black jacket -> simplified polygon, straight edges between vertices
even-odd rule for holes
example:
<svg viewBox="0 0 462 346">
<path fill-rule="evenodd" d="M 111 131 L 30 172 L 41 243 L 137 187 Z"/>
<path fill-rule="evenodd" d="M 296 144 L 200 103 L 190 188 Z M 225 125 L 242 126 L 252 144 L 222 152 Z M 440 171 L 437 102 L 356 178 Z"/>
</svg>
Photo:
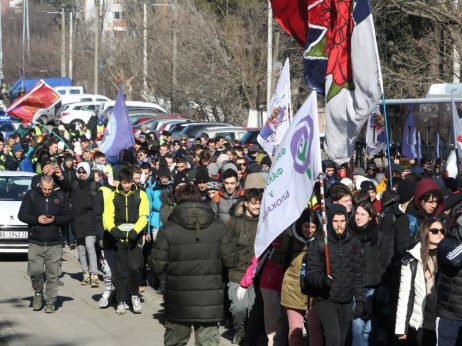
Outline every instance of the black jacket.
<svg viewBox="0 0 462 346">
<path fill-rule="evenodd" d="M 437 306 L 436 310 L 437 316 L 454 320 L 462 321 L 462 227 L 458 225 L 454 225 L 449 230 L 445 238 L 439 243 L 437 251 L 439 276 L 437 291 Z"/>
<path fill-rule="evenodd" d="M 217 220 L 211 208 L 202 202 L 187 201 L 179 204 L 173 210 L 167 222 L 160 229 L 156 239 L 155 245 L 152 250 L 152 268 L 155 273 L 167 272 L 166 287 L 164 296 L 166 316 L 168 320 L 190 322 L 217 322 L 221 320 L 223 315 L 223 299 L 222 270 L 223 266 L 234 266 L 238 260 L 236 248 L 226 227 L 221 221 Z"/>
<path fill-rule="evenodd" d="M 69 199 L 66 194 L 58 189 L 54 190 L 48 197 L 45 197 L 40 189 L 33 189 L 28 191 L 21 205 L 18 215 L 18 219 L 29 225 L 29 233 L 28 238 L 30 243 L 45 246 L 49 246 L 62 244 L 62 235 L 63 237 L 62 227 L 73 220 L 73 213 L 70 204 Z M 40 215 L 50 215 L 55 217 L 54 222 L 46 225 L 37 223 Z"/>
<path fill-rule="evenodd" d="M 73 230 L 77 239 L 81 239 L 87 236 L 96 236 L 96 228 L 94 212 L 94 195 L 97 191 L 92 191 L 92 183 L 95 190 L 99 188 L 100 184 L 95 182 L 91 177 L 85 180 L 76 180 L 73 184 L 70 194 L 74 216 Z"/>
<path fill-rule="evenodd" d="M 360 239 L 362 246 L 364 255 L 365 267 L 365 287 L 375 287 L 382 283 L 385 284 L 387 283 L 383 276 L 385 274 L 393 256 L 393 247 L 391 239 L 377 230 L 378 226 L 375 220 L 371 220 L 365 227 L 358 227 L 354 219 L 351 219 L 349 225 L 350 229 L 357 238 Z"/>
<path fill-rule="evenodd" d="M 330 265 L 330 275 L 333 279 L 332 287 L 325 287 L 323 284 L 323 279 L 326 275 L 325 262 L 324 241 L 323 237 L 316 238 L 310 247 L 305 258 L 306 268 L 306 283 L 309 288 L 310 294 L 318 300 L 327 300 L 336 303 L 350 303 L 354 296 L 357 301 L 365 302 L 364 287 L 364 269 L 365 271 L 363 252 L 360 240 L 354 236 L 347 228 L 339 237 L 332 227 L 332 219 L 336 213 L 342 213 L 347 217 L 346 208 L 342 205 L 335 203 L 329 211 L 328 217 L 329 221 L 328 230 L 328 250 Z"/>
</svg>

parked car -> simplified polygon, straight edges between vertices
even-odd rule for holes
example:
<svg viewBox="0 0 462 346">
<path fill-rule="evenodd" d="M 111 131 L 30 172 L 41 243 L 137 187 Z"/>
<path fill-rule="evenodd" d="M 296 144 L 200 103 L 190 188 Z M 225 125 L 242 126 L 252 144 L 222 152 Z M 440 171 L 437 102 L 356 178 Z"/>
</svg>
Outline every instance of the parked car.
<svg viewBox="0 0 462 346">
<path fill-rule="evenodd" d="M 57 92 L 62 95 L 67 95 L 84 94 L 84 90 L 83 86 L 59 86 L 61 87 L 56 87 L 53 89 Z"/>
<path fill-rule="evenodd" d="M 260 132 L 260 129 L 255 129 L 257 130 L 250 130 L 240 139 L 243 146 L 248 144 L 249 145 L 259 145 L 257 138 Z"/>
<path fill-rule="evenodd" d="M 185 127 L 179 135 L 181 137 L 182 137 L 186 136 L 190 142 L 191 141 L 192 141 L 198 136 L 199 132 L 208 127 L 216 126 L 214 127 L 220 126 L 229 127 L 234 125 L 228 123 L 214 122 L 201 122 L 199 123 L 193 123 Z"/>
<path fill-rule="evenodd" d="M 206 128 L 202 131 L 198 133 L 198 136 L 200 136 L 204 133 L 205 133 L 211 138 L 216 138 L 217 136 L 221 136 L 223 137 L 231 143 L 236 139 L 241 139 L 247 132 L 244 128 L 234 127 L 209 127 L 211 128 Z"/>
<path fill-rule="evenodd" d="M 101 102 L 83 102 L 79 103 L 74 103 L 65 105 L 58 111 L 57 116 L 57 121 L 67 125 L 74 126 L 79 130 L 82 128 L 84 124 L 87 124 L 92 114 L 96 113 L 101 106 Z"/>
<path fill-rule="evenodd" d="M 153 103 L 138 101 L 126 101 L 126 105 L 128 112 L 135 110 L 145 111 L 150 110 L 155 112 L 155 114 L 167 114 L 167 111 L 157 104 Z M 105 119 L 111 114 L 115 103 L 115 101 L 107 101 L 102 104 L 100 115 Z"/>
<path fill-rule="evenodd" d="M 11 116 L 7 115 L 2 111 L 2 114 L 0 114 L 0 137 L 6 139 L 11 135 L 15 133 L 20 123 L 14 122 L 13 121 Z M 22 120 L 23 119 L 17 118 L 18 119 Z"/>
<path fill-rule="evenodd" d="M 149 132 L 158 132 L 163 125 L 170 123 L 182 123 L 189 120 L 182 117 L 180 118 L 178 117 L 160 116 L 146 121 L 142 123 L 136 125 L 132 127 L 134 131 L 140 131 L 142 126 L 146 126 L 146 131 Z"/>
<path fill-rule="evenodd" d="M 27 253 L 28 249 L 28 229 L 27 225 L 18 220 L 18 214 L 21 203 L 27 191 L 31 190 L 31 182 L 35 173 L 24 172 L 20 171 L 0 171 L 0 210 L 3 210 L 0 214 L 0 253 Z"/>
</svg>

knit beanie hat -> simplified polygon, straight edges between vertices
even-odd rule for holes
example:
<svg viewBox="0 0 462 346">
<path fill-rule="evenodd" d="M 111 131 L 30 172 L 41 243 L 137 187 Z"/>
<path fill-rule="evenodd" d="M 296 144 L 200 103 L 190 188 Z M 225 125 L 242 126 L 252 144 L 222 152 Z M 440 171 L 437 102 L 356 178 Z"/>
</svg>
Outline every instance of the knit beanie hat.
<svg viewBox="0 0 462 346">
<path fill-rule="evenodd" d="M 353 176 L 357 175 L 361 176 L 365 176 L 366 174 L 365 170 L 363 168 L 359 167 L 357 168 L 353 171 L 352 177 Z"/>
<path fill-rule="evenodd" d="M 400 203 L 404 203 L 409 201 L 414 197 L 416 188 L 418 183 L 411 181 L 404 180 L 399 183 L 397 190 L 400 199 Z"/>
<path fill-rule="evenodd" d="M 376 191 L 376 188 L 373 182 L 369 180 L 366 180 L 361 183 L 360 188 L 362 190 L 368 191 L 371 190 Z"/>
<path fill-rule="evenodd" d="M 12 149 L 13 153 L 19 152 L 24 150 L 23 149 L 20 143 L 15 143 L 14 142 L 13 147 Z"/>
<path fill-rule="evenodd" d="M 175 190 L 178 185 L 184 183 L 188 184 L 189 182 L 189 180 L 185 173 L 181 172 L 178 172 L 174 178 L 173 185 L 173 190 Z"/>
<path fill-rule="evenodd" d="M 212 175 L 213 176 L 219 175 L 218 174 L 219 169 L 216 163 L 210 163 L 207 167 L 208 174 Z"/>
<path fill-rule="evenodd" d="M 159 177 L 165 176 L 166 177 L 170 177 L 171 175 L 171 173 L 167 166 L 163 165 L 161 165 L 158 170 L 157 175 Z"/>
</svg>

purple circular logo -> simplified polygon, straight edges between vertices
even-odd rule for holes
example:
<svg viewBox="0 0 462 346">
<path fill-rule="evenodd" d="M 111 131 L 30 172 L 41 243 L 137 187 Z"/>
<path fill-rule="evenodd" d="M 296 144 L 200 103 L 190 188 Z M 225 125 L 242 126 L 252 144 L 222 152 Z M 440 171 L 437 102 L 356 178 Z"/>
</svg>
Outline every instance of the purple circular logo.
<svg viewBox="0 0 462 346">
<path fill-rule="evenodd" d="M 313 137 L 313 121 L 309 115 L 304 118 L 297 124 L 297 128 L 292 138 L 290 145 L 291 153 L 294 160 L 294 168 L 296 172 L 300 174 L 304 174 L 307 170 L 310 164 L 310 154 L 312 145 Z"/>
</svg>

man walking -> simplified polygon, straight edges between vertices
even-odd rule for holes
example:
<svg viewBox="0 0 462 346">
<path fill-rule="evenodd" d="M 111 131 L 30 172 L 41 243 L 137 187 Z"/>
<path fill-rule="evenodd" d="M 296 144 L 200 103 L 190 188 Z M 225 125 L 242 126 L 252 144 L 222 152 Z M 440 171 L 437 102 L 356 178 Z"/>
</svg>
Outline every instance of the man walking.
<svg viewBox="0 0 462 346">
<path fill-rule="evenodd" d="M 167 222 L 160 228 L 155 245 L 152 251 L 152 268 L 155 273 L 166 273 L 165 308 L 167 320 L 164 341 L 164 345 L 187 345 L 191 332 L 191 325 L 195 331 L 195 341 L 197 345 L 220 345 L 220 335 L 218 329 L 218 322 L 222 319 L 224 294 L 221 277 L 223 266 L 235 266 L 238 261 L 238 254 L 230 234 L 224 224 L 215 218 L 214 213 L 210 207 L 201 201 L 201 195 L 197 186 L 188 184 L 179 187 L 175 192 L 175 198 L 177 205 L 173 210 Z"/>
<path fill-rule="evenodd" d="M 45 175 L 41 177 L 38 189 L 32 189 L 26 195 L 21 205 L 18 215 L 19 220 L 29 225 L 29 230 L 28 239 L 29 243 L 28 262 L 28 274 L 31 278 L 33 288 L 35 292 L 33 304 L 33 310 L 36 311 L 42 309 L 43 293 L 43 272 L 45 267 L 46 279 L 45 296 L 46 304 L 45 313 L 51 313 L 55 312 L 55 304 L 58 292 L 58 282 L 62 257 L 62 244 L 63 238 L 62 227 L 73 220 L 73 214 L 67 194 L 58 189 L 55 190 L 53 177 L 49 175 Z"/>
</svg>

